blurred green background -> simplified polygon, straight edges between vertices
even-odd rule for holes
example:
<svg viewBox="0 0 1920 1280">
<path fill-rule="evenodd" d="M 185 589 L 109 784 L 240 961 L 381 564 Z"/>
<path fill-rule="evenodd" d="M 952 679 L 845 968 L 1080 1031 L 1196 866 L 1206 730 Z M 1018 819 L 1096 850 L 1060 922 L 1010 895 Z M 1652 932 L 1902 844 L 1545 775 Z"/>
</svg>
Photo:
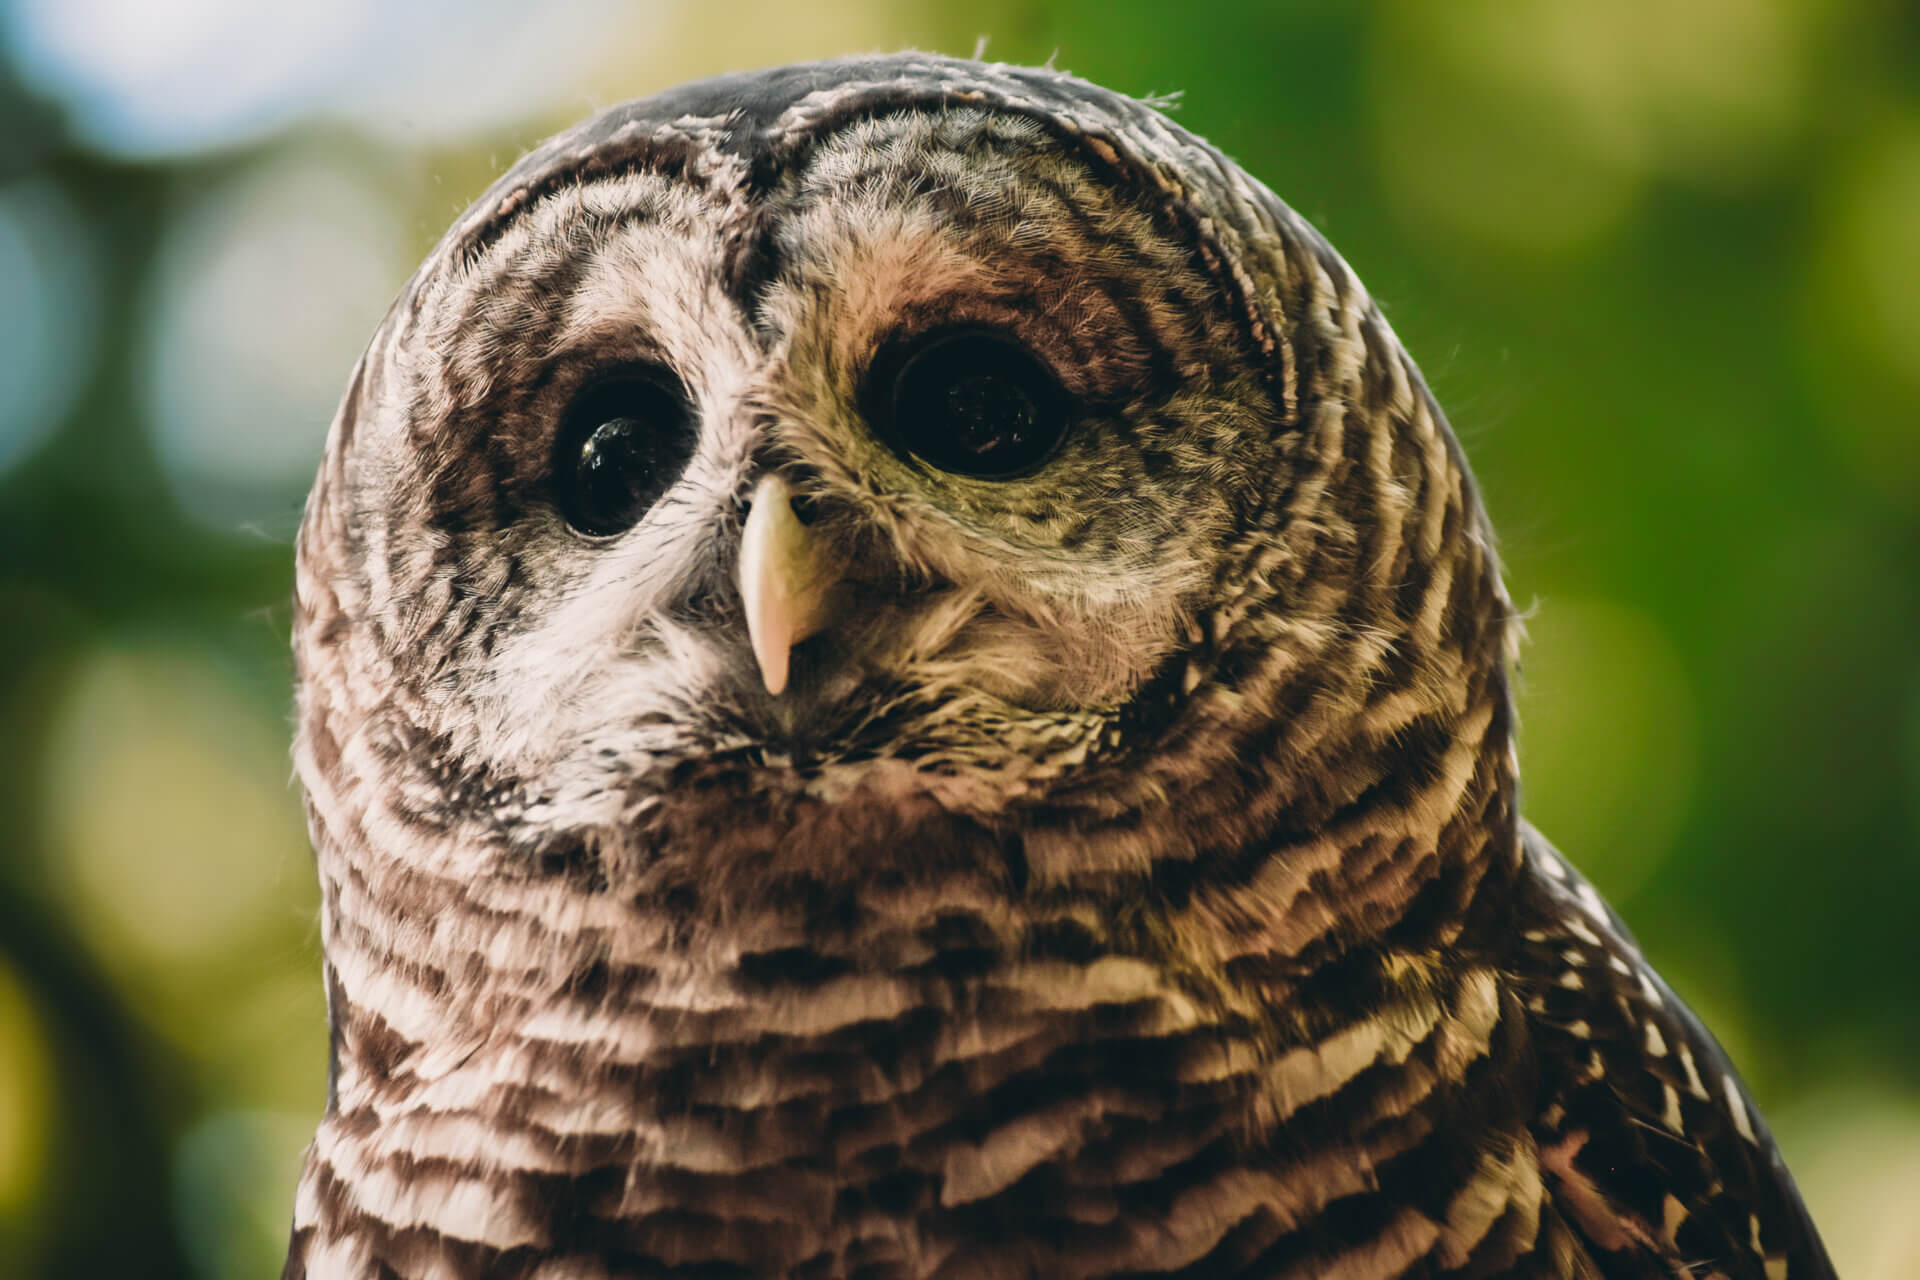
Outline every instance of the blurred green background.
<svg viewBox="0 0 1920 1280">
<path fill-rule="evenodd" d="M 1186 92 L 1177 118 L 1223 146 L 1327 232 L 1364 277 L 1425 369 L 1476 462 L 1529 623 L 1521 750 L 1528 812 L 1624 910 L 1656 962 L 1726 1040 L 1764 1104 L 1846 1277 L 1920 1277 L 1920 394 L 1920 8 L 1890 0 L 1410 0 L 1116 5 L 1099 0 L 953 6 L 652 3 L 320 0 L 0 0 L 0 1236 L 0 1276 L 233 1278 L 277 1274 L 298 1154 L 323 1102 L 325 1046 L 313 875 L 288 759 L 290 540 L 326 426 L 353 359 L 412 265 L 459 210 L 524 147 L 595 107 L 718 70 L 907 45 L 1057 64 L 1132 93 Z"/>
</svg>

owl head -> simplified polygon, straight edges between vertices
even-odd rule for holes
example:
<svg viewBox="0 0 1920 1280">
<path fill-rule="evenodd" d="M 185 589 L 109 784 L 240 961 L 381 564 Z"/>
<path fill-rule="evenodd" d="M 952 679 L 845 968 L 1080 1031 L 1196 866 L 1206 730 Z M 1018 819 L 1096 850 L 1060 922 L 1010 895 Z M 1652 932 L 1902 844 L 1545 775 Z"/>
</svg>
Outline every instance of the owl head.
<svg viewBox="0 0 1920 1280">
<path fill-rule="evenodd" d="M 722 77 L 608 110 L 525 156 L 460 219 L 406 286 L 351 377 L 298 543 L 299 758 L 322 859 L 349 847 L 458 876 L 568 872 L 765 894 L 795 867 L 828 880 L 975 868 L 1020 891 L 1083 876 L 1152 875 L 1323 831 L 1361 806 L 1419 857 L 1468 864 L 1486 841 L 1448 836 L 1512 805 L 1504 652 L 1512 627 L 1488 530 L 1459 450 L 1420 376 L 1363 288 L 1326 242 L 1259 182 L 1150 106 L 1052 71 L 902 54 Z"/>
</svg>

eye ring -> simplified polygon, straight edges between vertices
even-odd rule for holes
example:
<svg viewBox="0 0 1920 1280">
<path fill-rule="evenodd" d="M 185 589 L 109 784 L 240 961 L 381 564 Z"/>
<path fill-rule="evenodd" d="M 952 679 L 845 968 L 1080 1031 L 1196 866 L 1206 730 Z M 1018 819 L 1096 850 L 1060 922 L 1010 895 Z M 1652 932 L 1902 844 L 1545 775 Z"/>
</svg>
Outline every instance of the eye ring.
<svg viewBox="0 0 1920 1280">
<path fill-rule="evenodd" d="M 601 377 L 585 388 L 567 409 L 556 437 L 552 473 L 555 502 L 567 524 L 585 537 L 608 539 L 634 527 L 683 474 L 698 443 L 694 409 L 682 384 L 669 370 L 656 366 L 638 366 Z"/>
<path fill-rule="evenodd" d="M 862 399 L 863 412 L 881 439 L 900 455 L 946 473 L 984 480 L 1010 480 L 1032 474 L 1052 458 L 1072 428 L 1071 399 L 1050 368 L 1022 342 L 998 330 L 970 326 L 935 330 L 885 348 L 870 369 Z"/>
</svg>

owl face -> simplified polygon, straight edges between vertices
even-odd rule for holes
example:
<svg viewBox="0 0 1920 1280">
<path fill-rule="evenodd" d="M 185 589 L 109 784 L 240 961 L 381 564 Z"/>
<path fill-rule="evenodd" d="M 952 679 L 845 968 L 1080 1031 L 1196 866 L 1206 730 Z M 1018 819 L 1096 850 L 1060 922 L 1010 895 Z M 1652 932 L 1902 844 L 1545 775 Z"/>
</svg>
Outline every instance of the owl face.
<svg viewBox="0 0 1920 1280">
<path fill-rule="evenodd" d="M 757 99 L 724 81 L 680 99 L 619 109 L 534 153 L 474 207 L 413 280 L 355 374 L 303 532 L 300 638 L 307 771 L 400 774 L 412 815 L 523 847 L 673 821 L 740 828 L 743 803 L 781 829 L 854 797 L 991 825 L 1018 807 L 1114 809 L 1118 793 L 1168 795 L 1233 770 L 1234 734 L 1253 708 L 1283 704 L 1304 760 L 1382 689 L 1397 696 L 1369 731 L 1391 736 L 1424 714 L 1460 708 L 1467 683 L 1498 665 L 1498 633 L 1463 661 L 1451 636 L 1503 601 L 1491 570 L 1435 581 L 1453 547 L 1482 538 L 1477 510 L 1443 423 L 1367 297 L 1324 243 L 1244 174 L 1137 103 L 1044 73 L 900 60 Z M 1147 154 L 1172 142 L 1205 163 L 1183 176 Z"/>
</svg>

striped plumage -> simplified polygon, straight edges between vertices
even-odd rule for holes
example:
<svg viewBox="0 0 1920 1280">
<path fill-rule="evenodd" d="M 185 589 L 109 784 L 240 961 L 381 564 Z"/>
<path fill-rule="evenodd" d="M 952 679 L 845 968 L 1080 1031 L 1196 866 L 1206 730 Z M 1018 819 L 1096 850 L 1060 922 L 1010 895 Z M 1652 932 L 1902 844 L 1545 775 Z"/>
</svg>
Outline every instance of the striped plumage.
<svg viewBox="0 0 1920 1280">
<path fill-rule="evenodd" d="M 1443 416 L 1362 286 L 1319 235 L 1235 165 L 1146 106 L 1049 71 L 902 55 L 722 78 L 610 110 L 526 156 L 442 240 L 374 337 L 337 418 L 299 545 L 300 763 L 319 860 L 334 1059 L 327 1110 L 300 1180 L 288 1276 L 1693 1276 L 1809 1280 L 1832 1272 L 1768 1135 L 1716 1045 L 1653 974 L 1598 896 L 1519 818 L 1506 662 L 1515 626 L 1478 498 Z M 1075 404 L 1072 433 L 1033 474 L 982 481 L 917 464 L 866 429 L 860 389 L 890 341 L 953 324 L 1015 335 Z M 606 368 L 669 368 L 698 425 L 692 461 L 630 534 L 583 538 L 555 513 L 556 423 Z M 835 619 L 796 647 L 783 691 L 747 637 L 737 567 L 756 483 L 789 482 L 835 582 Z"/>
</svg>

